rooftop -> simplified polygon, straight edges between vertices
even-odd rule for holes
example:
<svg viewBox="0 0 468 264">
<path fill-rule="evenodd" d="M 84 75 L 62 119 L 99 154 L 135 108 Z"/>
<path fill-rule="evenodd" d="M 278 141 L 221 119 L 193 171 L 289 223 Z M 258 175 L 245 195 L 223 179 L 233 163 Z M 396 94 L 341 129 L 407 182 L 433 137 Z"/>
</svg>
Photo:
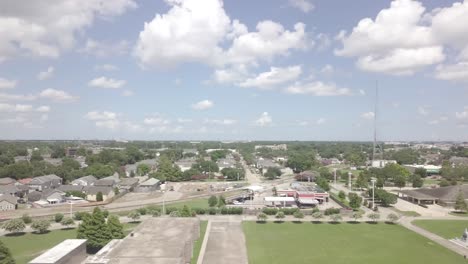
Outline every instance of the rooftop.
<svg viewBox="0 0 468 264">
<path fill-rule="evenodd" d="M 54 264 L 61 260 L 61 259 L 65 257 L 72 251 L 79 247 L 85 243 L 86 243 L 86 239 L 67 239 L 62 242 L 54 247 L 50 249 L 41 255 L 29 262 L 31 264 Z"/>
</svg>

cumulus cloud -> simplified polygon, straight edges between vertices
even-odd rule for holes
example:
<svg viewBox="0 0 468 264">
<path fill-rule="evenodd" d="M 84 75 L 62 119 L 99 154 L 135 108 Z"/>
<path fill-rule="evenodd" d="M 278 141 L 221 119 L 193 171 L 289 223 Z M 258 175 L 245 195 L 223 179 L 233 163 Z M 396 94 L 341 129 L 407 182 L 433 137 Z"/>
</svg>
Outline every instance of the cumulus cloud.
<svg viewBox="0 0 468 264">
<path fill-rule="evenodd" d="M 328 64 L 324 66 L 320 71 L 320 73 L 328 75 L 332 75 L 330 74 L 334 73 L 334 67 L 332 65 Z"/>
<path fill-rule="evenodd" d="M 350 89 L 346 88 L 338 88 L 335 84 L 331 83 L 327 84 L 319 81 L 313 81 L 315 82 L 303 83 L 297 83 L 288 87 L 284 92 L 291 94 L 309 94 L 315 96 L 338 96 L 351 95 Z"/>
<path fill-rule="evenodd" d="M 468 61 L 464 62 L 459 62 L 454 64 L 442 65 L 438 65 L 436 69 L 436 75 L 435 75 L 437 79 L 453 81 L 460 82 L 468 82 Z"/>
<path fill-rule="evenodd" d="M 108 111 L 92 111 L 87 113 L 84 117 L 84 118 L 95 122 L 96 127 L 103 128 L 105 128 L 113 130 L 118 128 L 121 124 L 122 123 L 118 120 L 118 116 L 116 113 Z"/>
<path fill-rule="evenodd" d="M 464 120 L 468 121 L 468 106 L 466 106 L 463 111 L 459 112 L 457 112 L 455 113 L 455 117 L 460 120 Z"/>
<path fill-rule="evenodd" d="M 18 104 L 14 104 L 0 103 L 0 112 L 18 113 L 37 112 L 43 113 L 51 111 L 49 106 L 40 106 L 36 108 L 32 105 Z"/>
<path fill-rule="evenodd" d="M 320 125 L 326 122 L 326 119 L 324 118 L 320 118 L 316 120 L 316 124 L 319 125 Z"/>
<path fill-rule="evenodd" d="M 247 79 L 239 84 L 239 86 L 244 87 L 255 87 L 263 89 L 272 87 L 281 84 L 295 80 L 299 77 L 302 72 L 302 69 L 300 65 L 296 65 L 298 66 L 293 66 L 281 68 L 275 67 L 271 67 L 270 71 L 261 73 L 255 77 Z"/>
<path fill-rule="evenodd" d="M 0 89 L 11 89 L 16 87 L 17 83 L 17 81 L 15 80 L 9 80 L 4 78 L 0 78 Z"/>
<path fill-rule="evenodd" d="M 367 119 L 369 120 L 374 118 L 375 116 L 374 112 L 366 112 L 361 114 L 361 118 Z"/>
<path fill-rule="evenodd" d="M 30 95 L 18 94 L 14 94 L 0 93 L 0 101 L 32 101 L 37 99 L 37 97 L 33 95 L 29 94 Z"/>
<path fill-rule="evenodd" d="M 170 124 L 170 122 L 169 120 L 164 118 L 162 115 L 158 114 L 154 114 L 153 116 L 145 118 L 143 122 L 145 125 L 156 126 L 164 126 Z"/>
<path fill-rule="evenodd" d="M 214 103 L 212 101 L 208 100 L 203 100 L 193 104 L 192 103 L 192 108 L 196 110 L 205 110 L 213 107 L 214 105 Z"/>
<path fill-rule="evenodd" d="M 124 80 L 119 80 L 102 76 L 97 78 L 96 78 L 88 82 L 88 85 L 92 87 L 102 88 L 111 89 L 116 89 L 120 88 L 126 84 L 126 81 Z"/>
<path fill-rule="evenodd" d="M 53 75 L 55 70 L 54 67 L 50 66 L 46 69 L 47 70 L 41 72 L 37 75 L 37 79 L 43 81 L 41 80 L 45 80 L 51 78 Z"/>
<path fill-rule="evenodd" d="M 423 106 L 419 106 L 417 109 L 417 110 L 420 115 L 426 116 L 429 114 L 429 110 L 428 108 L 430 107 Z"/>
<path fill-rule="evenodd" d="M 314 6 L 310 1 L 306 0 L 289 0 L 290 5 L 300 10 L 305 13 L 307 13 L 313 10 L 314 10 L 315 7 Z"/>
<path fill-rule="evenodd" d="M 269 114 L 268 112 L 263 112 L 261 115 L 255 122 L 256 125 L 259 126 L 263 127 L 268 126 L 272 124 L 272 118 Z"/>
<path fill-rule="evenodd" d="M 254 64 L 261 60 L 271 60 L 274 56 L 288 55 L 290 50 L 307 48 L 305 26 L 301 23 L 294 24 L 294 31 L 286 30 L 281 24 L 271 21 L 260 21 L 256 27 L 257 31 L 249 32 L 247 27 L 238 20 L 232 21 L 226 13 L 221 0 L 206 0 L 202 1 L 192 0 L 181 0 L 173 1 L 165 1 L 172 7 L 166 14 L 158 14 L 149 22 L 145 23 L 144 29 L 140 33 L 133 52 L 143 66 L 173 67 L 183 63 L 197 62 L 217 66 L 222 66 L 236 64 Z"/>
<path fill-rule="evenodd" d="M 134 0 L 118 0 L 112 1 L 90 0 L 84 3 L 73 0 L 53 1 L 39 1 L 17 0 L 15 1 L 0 1 L 0 28 L 2 28 L 2 37 L 0 40 L 0 61 L 7 59 L 16 55 L 22 54 L 45 57 L 58 57 L 63 51 L 71 49 L 75 44 L 75 35 L 93 24 L 96 19 L 102 18 L 106 19 L 123 14 L 128 10 L 138 7 Z"/>
<path fill-rule="evenodd" d="M 177 122 L 180 123 L 189 123 L 193 121 L 192 119 L 184 118 L 177 118 Z"/>
<path fill-rule="evenodd" d="M 78 99 L 78 97 L 77 96 L 73 96 L 62 90 L 58 90 L 49 88 L 44 90 L 39 94 L 40 99 L 41 98 L 49 99 L 51 100 L 59 102 L 67 102 L 72 101 Z"/>
<path fill-rule="evenodd" d="M 122 92 L 122 96 L 129 97 L 129 96 L 133 96 L 134 94 L 134 92 L 130 90 L 126 90 Z"/>
</svg>

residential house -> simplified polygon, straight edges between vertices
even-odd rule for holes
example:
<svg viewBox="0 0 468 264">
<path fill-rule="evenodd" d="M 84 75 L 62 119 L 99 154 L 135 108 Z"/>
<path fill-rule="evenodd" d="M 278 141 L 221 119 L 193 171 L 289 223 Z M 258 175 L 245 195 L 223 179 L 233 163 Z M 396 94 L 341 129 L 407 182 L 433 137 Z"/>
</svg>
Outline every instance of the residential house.
<svg viewBox="0 0 468 264">
<path fill-rule="evenodd" d="M 97 180 L 97 178 L 91 175 L 87 175 L 89 176 L 86 176 L 76 179 L 71 182 L 72 185 L 89 186 L 93 185 Z"/>
<path fill-rule="evenodd" d="M 52 189 L 57 187 L 62 184 L 62 178 L 61 178 L 54 174 L 50 174 L 52 175 L 48 175 L 36 177 L 31 180 L 27 185 L 28 185 L 30 189 L 41 191 L 47 189 Z"/>
<path fill-rule="evenodd" d="M 114 188 L 116 185 L 116 181 L 113 179 L 101 179 L 94 182 L 93 186 L 100 187 L 109 187 Z"/>
<path fill-rule="evenodd" d="M 97 186 L 89 186 L 84 188 L 84 191 L 86 195 L 86 200 L 91 201 L 97 201 L 97 194 L 100 193 L 102 194 L 103 200 L 104 201 L 110 199 L 115 196 L 115 194 L 113 188 L 104 186 L 103 187 Z"/>
<path fill-rule="evenodd" d="M 0 194 L 6 194 L 10 195 L 15 196 L 20 192 L 19 188 L 14 184 L 10 184 L 8 185 L 0 185 Z"/>
<path fill-rule="evenodd" d="M 57 204 L 62 203 L 65 201 L 65 192 L 62 191 L 57 189 L 46 189 L 42 191 L 34 191 L 28 194 L 28 201 L 31 202 L 36 202 L 41 205 L 53 204 Z"/>
<path fill-rule="evenodd" d="M 149 166 L 150 170 L 150 173 L 156 171 L 157 169 L 158 164 L 158 160 L 156 159 L 149 159 L 145 160 L 142 160 L 133 164 L 127 164 L 125 167 L 126 176 L 129 177 L 130 177 L 132 170 L 136 176 L 137 174 L 137 169 L 140 164 L 144 164 Z"/>
<path fill-rule="evenodd" d="M 139 179 L 137 178 L 123 178 L 117 185 L 117 186 L 120 190 L 131 191 L 135 189 L 138 185 Z"/>
<path fill-rule="evenodd" d="M 53 165 L 54 166 L 58 166 L 62 165 L 63 162 L 62 159 L 58 158 L 53 158 L 48 157 L 44 158 L 44 161 L 49 163 Z"/>
<path fill-rule="evenodd" d="M 187 154 L 192 154 L 196 156 L 199 154 L 199 153 L 197 149 L 183 149 L 183 155 L 185 156 Z"/>
<path fill-rule="evenodd" d="M 82 192 L 84 188 L 84 186 L 80 185 L 62 185 L 60 186 L 56 189 L 66 193 L 67 192 L 75 191 L 80 192 Z"/>
<path fill-rule="evenodd" d="M 0 178 L 0 186 L 4 185 L 8 185 L 15 184 L 16 182 L 16 180 L 12 178 L 8 177 L 4 178 Z"/>
<path fill-rule="evenodd" d="M 15 210 L 17 206 L 17 198 L 11 195 L 7 194 L 0 194 L 0 211 L 4 211 Z"/>
<path fill-rule="evenodd" d="M 450 164 L 452 164 L 452 166 L 467 165 L 468 165 L 468 157 L 451 157 L 449 160 Z"/>
<path fill-rule="evenodd" d="M 136 192 L 151 192 L 160 189 L 160 182 L 159 180 L 154 178 L 151 178 L 146 181 L 141 183 L 136 189 Z"/>
<path fill-rule="evenodd" d="M 195 165 L 196 160 L 192 158 L 188 159 L 182 159 L 176 162 L 175 161 L 175 165 L 179 166 L 182 172 L 189 170 L 192 166 L 194 163 Z"/>
<path fill-rule="evenodd" d="M 388 164 L 395 164 L 397 163 L 396 160 L 373 160 L 371 163 L 371 167 L 376 168 L 383 168 Z"/>
<path fill-rule="evenodd" d="M 222 159 L 219 159 L 217 162 L 217 164 L 219 168 L 219 170 L 221 170 L 225 168 L 235 168 L 236 166 L 236 161 L 232 158 L 226 158 Z"/>
</svg>

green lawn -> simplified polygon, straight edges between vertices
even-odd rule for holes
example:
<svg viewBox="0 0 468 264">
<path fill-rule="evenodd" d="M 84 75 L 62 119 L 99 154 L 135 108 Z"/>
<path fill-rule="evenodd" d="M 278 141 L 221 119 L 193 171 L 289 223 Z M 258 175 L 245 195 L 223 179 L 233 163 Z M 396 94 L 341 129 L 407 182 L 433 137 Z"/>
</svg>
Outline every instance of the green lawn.
<svg viewBox="0 0 468 264">
<path fill-rule="evenodd" d="M 68 229 L 66 230 L 55 230 L 45 234 L 26 233 L 18 236 L 1 236 L 0 240 L 11 250 L 12 254 L 15 259 L 17 264 L 25 264 L 37 256 L 66 239 L 72 239 L 76 238 L 76 229 Z M 124 232 L 126 236 L 139 223 L 124 223 Z"/>
<path fill-rule="evenodd" d="M 208 221 L 200 221 L 200 235 L 199 239 L 196 240 L 193 247 L 193 255 L 191 260 L 191 264 L 196 264 L 200 253 L 201 245 L 202 247 L 204 237 L 206 232 Z"/>
<path fill-rule="evenodd" d="M 415 217 L 417 217 L 422 216 L 420 214 L 414 211 L 403 211 L 396 209 L 398 208 L 391 207 L 390 209 L 404 216 Z"/>
<path fill-rule="evenodd" d="M 468 228 L 468 220 L 414 220 L 412 223 L 415 225 L 427 230 L 431 232 L 447 239 L 452 239 L 456 237 L 461 237 L 465 228 Z"/>
<path fill-rule="evenodd" d="M 398 225 L 378 224 L 330 224 L 324 223 L 320 224 L 304 223 L 300 224 L 288 223 L 278 224 L 274 223 L 258 224 L 254 222 L 244 222 L 243 226 L 246 237 L 249 263 L 262 264 L 279 264 L 290 263 L 301 264 L 316 263 L 349 264 L 375 263 L 384 264 L 406 263 L 417 264 L 421 263 L 428 264 L 445 264 L 466 263 L 462 257 L 435 243 Z"/>
</svg>

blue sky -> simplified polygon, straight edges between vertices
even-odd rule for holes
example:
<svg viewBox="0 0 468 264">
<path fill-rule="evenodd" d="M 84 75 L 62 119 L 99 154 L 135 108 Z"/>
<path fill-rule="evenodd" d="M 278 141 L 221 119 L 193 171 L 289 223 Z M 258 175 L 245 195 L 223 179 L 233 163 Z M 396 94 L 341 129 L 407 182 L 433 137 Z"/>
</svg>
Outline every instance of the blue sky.
<svg viewBox="0 0 468 264">
<path fill-rule="evenodd" d="M 247 1 L 191 0 L 141 1 L 127 0 L 45 1 L 7 0 L 0 3 L 0 126 L 2 139 L 111 139 L 178 140 L 372 140 L 375 85 L 379 85 L 378 134 L 380 140 L 467 140 L 468 110 L 468 2 L 442 1 L 374 1 L 272 0 Z"/>
</svg>

